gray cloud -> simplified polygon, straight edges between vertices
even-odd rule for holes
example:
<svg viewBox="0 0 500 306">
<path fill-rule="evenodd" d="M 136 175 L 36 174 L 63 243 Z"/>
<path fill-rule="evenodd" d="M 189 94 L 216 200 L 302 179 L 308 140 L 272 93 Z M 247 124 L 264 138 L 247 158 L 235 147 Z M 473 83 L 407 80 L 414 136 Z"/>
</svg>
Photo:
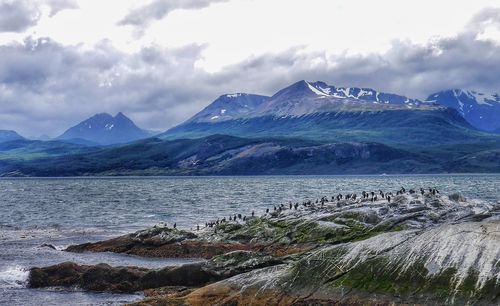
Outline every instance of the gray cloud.
<svg viewBox="0 0 500 306">
<path fill-rule="evenodd" d="M 52 17 L 62 10 L 71 9 L 76 9 L 80 8 L 76 0 L 45 0 L 46 5 L 48 5 L 50 9 L 50 13 L 49 16 Z"/>
<path fill-rule="evenodd" d="M 50 17 L 52 17 L 60 11 L 66 9 L 72 9 L 79 8 L 75 0 L 44 0 L 40 1 L 18 0 L 0 0 L 0 32 L 23 32 L 27 29 L 37 24 L 41 16 L 41 9 L 44 4 L 50 8 Z"/>
<path fill-rule="evenodd" d="M 167 16 L 171 12 L 178 9 L 200 9 L 208 6 L 212 3 L 230 1 L 228 0 L 154 0 L 148 4 L 133 10 L 126 15 L 119 23 L 121 25 L 132 25 L 141 28 L 147 27 L 152 21 L 159 20 Z"/>
<path fill-rule="evenodd" d="M 0 0 L 0 32 L 21 32 L 34 25 L 39 21 L 40 15 L 39 5 L 37 4 L 33 5 L 33 4 L 26 0 Z"/>
<path fill-rule="evenodd" d="M 436 91 L 451 88 L 477 89 L 481 91 L 500 91 L 500 46 L 494 42 L 475 39 L 482 27 L 471 27 L 453 38 L 439 39 L 425 45 L 418 45 L 407 42 L 394 42 L 392 48 L 383 54 L 329 56 L 322 52 L 305 52 L 303 47 L 297 47 L 278 53 L 255 56 L 237 64 L 226 67 L 215 73 L 208 73 L 194 65 L 201 58 L 205 45 L 192 45 L 173 49 L 151 46 L 133 54 L 122 53 L 106 41 L 89 50 L 74 46 L 63 46 L 49 39 L 28 39 L 23 43 L 0 47 L 0 129 L 15 129 L 27 135 L 48 134 L 54 136 L 70 126 L 97 112 L 115 113 L 122 110 L 142 127 L 163 130 L 181 122 L 200 110 L 218 96 L 225 93 L 246 92 L 271 95 L 281 88 L 301 79 L 325 81 L 333 85 L 370 87 L 380 90 L 403 94 L 412 97 L 423 98 Z"/>
</svg>

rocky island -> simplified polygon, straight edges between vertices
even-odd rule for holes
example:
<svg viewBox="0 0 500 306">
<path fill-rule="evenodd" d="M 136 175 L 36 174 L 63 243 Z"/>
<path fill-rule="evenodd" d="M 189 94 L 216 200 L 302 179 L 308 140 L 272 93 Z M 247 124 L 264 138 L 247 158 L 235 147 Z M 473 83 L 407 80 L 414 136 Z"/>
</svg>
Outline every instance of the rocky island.
<svg viewBox="0 0 500 306">
<path fill-rule="evenodd" d="M 179 258 L 200 258 L 199 262 L 155 270 L 138 267 L 113 267 L 106 264 L 87 266 L 69 262 L 30 270 L 29 286 L 35 288 L 61 286 L 101 292 L 131 292 L 144 291 L 145 299 L 135 305 L 416 305 L 496 305 L 500 303 L 500 204 L 468 199 L 458 193 L 445 195 L 434 189 L 403 189 L 386 193 L 382 191 L 331 195 L 312 201 L 282 204 L 271 207 L 263 214 L 252 212 L 247 216 L 235 215 L 208 223 L 193 232 L 161 225 L 105 241 L 71 246 L 65 250 L 71 252 L 114 252 L 150 257 Z"/>
</svg>

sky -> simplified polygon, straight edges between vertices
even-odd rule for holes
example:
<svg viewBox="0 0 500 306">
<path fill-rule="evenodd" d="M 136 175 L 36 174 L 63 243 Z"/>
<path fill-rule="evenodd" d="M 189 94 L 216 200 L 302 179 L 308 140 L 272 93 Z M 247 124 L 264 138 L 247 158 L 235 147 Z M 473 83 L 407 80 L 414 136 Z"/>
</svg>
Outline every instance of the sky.
<svg viewBox="0 0 500 306">
<path fill-rule="evenodd" d="M 122 111 L 142 128 L 163 131 L 186 120 L 222 94 L 242 92 L 270 95 L 297 80 L 322 81 L 335 86 L 366 87 L 422 99 L 435 92 L 451 88 L 471 89 L 491 93 L 500 91 L 500 5 L 497 0 L 456 1 L 452 0 L 206 0 L 0 0 L 0 129 L 16 130 L 24 136 L 37 137 L 43 134 L 53 137 L 95 113 L 107 112 L 113 114 Z"/>
</svg>

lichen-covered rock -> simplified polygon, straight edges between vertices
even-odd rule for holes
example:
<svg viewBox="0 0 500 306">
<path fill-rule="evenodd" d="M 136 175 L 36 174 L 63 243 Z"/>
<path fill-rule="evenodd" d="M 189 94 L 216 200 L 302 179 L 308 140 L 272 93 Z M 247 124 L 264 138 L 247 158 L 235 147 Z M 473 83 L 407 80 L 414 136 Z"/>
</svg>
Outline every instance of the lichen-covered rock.
<svg viewBox="0 0 500 306">
<path fill-rule="evenodd" d="M 144 230 L 139 231 L 131 235 L 132 239 L 142 242 L 156 243 L 161 244 L 165 244 L 183 241 L 185 240 L 197 238 L 197 235 L 191 232 L 186 231 L 173 228 L 169 228 L 165 226 L 154 226 L 154 227 Z"/>
<path fill-rule="evenodd" d="M 500 221 L 470 222 L 459 224 L 449 224 L 423 231 L 414 230 L 386 233 L 361 241 L 321 248 L 293 263 L 274 266 L 239 275 L 207 286 L 194 291 L 183 299 L 187 305 L 202 305 L 201 301 L 206 300 L 213 304 L 264 305 L 283 305 L 299 303 L 307 304 L 319 302 L 328 303 L 351 304 L 355 302 L 366 305 L 382 303 L 390 299 L 391 303 L 442 304 L 465 305 L 473 304 L 484 305 L 495 305 L 500 303 L 500 266 L 497 262 L 500 258 Z"/>
<path fill-rule="evenodd" d="M 222 255 L 216 256 L 207 262 L 202 268 L 206 270 L 221 276 L 221 277 L 225 278 L 242 273 L 261 268 L 275 265 L 283 263 L 283 260 L 267 255 L 260 253 L 248 251 L 234 251 Z"/>
<path fill-rule="evenodd" d="M 228 221 L 220 221 L 195 233 L 163 228 L 154 228 L 102 242 L 69 247 L 73 251 L 112 251 L 147 256 L 184 257 L 212 258 L 205 263 L 170 269 L 148 271 L 141 277 L 140 288 L 154 288 L 168 286 L 204 286 L 195 290 L 191 288 L 180 293 L 166 291 L 151 298 L 145 303 L 149 305 L 365 305 L 423 304 L 491 305 L 500 303 L 500 236 L 500 205 L 454 196 L 443 196 L 434 192 L 406 192 L 388 199 L 381 196 L 377 200 L 353 198 L 336 201 L 305 202 L 297 207 L 281 206 L 263 216 Z M 61 284 L 68 284 L 80 267 L 68 274 L 70 278 L 60 278 Z M 193 281 L 175 281 L 181 277 L 187 277 Z"/>
</svg>

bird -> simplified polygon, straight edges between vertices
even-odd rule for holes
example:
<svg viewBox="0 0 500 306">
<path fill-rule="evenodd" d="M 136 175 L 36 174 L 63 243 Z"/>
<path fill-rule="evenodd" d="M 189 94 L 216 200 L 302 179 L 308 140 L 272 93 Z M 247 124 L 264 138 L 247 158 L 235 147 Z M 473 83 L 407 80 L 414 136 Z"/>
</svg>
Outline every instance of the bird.
<svg viewBox="0 0 500 306">
<path fill-rule="evenodd" d="M 174 223 L 173 228 L 176 229 L 176 223 Z"/>
</svg>

